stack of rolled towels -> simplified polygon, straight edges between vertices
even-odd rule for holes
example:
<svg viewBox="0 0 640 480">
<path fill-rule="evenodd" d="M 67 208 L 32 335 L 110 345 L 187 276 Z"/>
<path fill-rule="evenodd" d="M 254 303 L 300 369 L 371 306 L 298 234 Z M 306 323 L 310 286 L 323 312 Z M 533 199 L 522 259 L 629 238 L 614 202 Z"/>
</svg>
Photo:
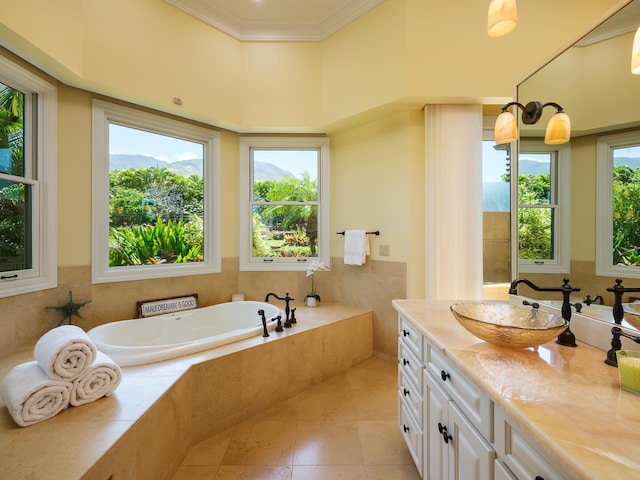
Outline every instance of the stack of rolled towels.
<svg viewBox="0 0 640 480">
<path fill-rule="evenodd" d="M 35 345 L 34 354 L 35 360 L 18 365 L 9 372 L 0 384 L 0 394 L 9 412 L 17 424 L 24 427 L 49 419 L 70 406 L 80 406 L 112 394 L 121 382 L 122 374 L 120 367 L 104 353 L 98 351 L 90 337 L 79 327 L 72 325 L 64 325 L 55 328 L 43 335 Z"/>
</svg>

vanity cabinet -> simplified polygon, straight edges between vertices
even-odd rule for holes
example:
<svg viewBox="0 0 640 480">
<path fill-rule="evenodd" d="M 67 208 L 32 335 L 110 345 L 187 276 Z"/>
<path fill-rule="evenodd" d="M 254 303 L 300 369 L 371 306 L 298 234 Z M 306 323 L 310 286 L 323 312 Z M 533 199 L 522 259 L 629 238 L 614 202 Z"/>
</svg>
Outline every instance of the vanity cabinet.
<svg viewBox="0 0 640 480">
<path fill-rule="evenodd" d="M 439 347 L 432 344 L 409 319 L 398 315 L 398 421 L 400 429 L 422 478 L 432 480 L 559 480 L 565 479 L 560 469 L 550 463 L 521 429 L 512 421 L 501 407 L 497 405 L 466 376 L 455 367 Z"/>
<path fill-rule="evenodd" d="M 400 316 L 398 321 L 398 420 L 401 432 L 408 446 L 414 461 L 421 475 L 423 466 L 423 398 L 422 373 L 424 369 L 423 356 L 423 345 L 422 336 L 408 320 Z"/>
<path fill-rule="evenodd" d="M 477 412 L 486 411 L 492 420 L 491 409 L 492 403 L 472 386 L 442 358 L 433 358 L 435 350 L 425 343 L 426 350 L 431 358 L 427 362 L 427 367 L 424 372 L 424 441 L 423 445 L 424 477 L 433 480 L 494 480 L 495 451 L 488 440 L 477 427 L 482 426 L 491 436 L 493 428 L 488 426 L 487 420 L 483 418 L 480 424 L 473 422 L 467 411 Z M 433 375 L 434 368 L 439 376 Z M 465 394 L 473 392 L 470 397 Z"/>
</svg>

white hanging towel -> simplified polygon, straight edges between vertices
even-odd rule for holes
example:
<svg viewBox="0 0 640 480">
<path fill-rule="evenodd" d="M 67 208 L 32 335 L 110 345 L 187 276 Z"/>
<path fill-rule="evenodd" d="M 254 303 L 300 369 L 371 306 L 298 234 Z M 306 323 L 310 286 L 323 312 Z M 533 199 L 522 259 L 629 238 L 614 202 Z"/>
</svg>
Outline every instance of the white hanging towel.
<svg viewBox="0 0 640 480">
<path fill-rule="evenodd" d="M 363 265 L 366 261 L 366 256 L 370 254 L 370 250 L 368 238 L 365 230 L 345 230 L 344 255 L 344 265 Z"/>
</svg>

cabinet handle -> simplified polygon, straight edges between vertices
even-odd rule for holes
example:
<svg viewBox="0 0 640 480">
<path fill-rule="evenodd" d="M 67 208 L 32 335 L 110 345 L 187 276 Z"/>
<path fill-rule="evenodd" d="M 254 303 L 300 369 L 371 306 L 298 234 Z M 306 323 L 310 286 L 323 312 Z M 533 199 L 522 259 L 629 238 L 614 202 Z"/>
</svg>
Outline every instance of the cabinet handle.
<svg viewBox="0 0 640 480">
<path fill-rule="evenodd" d="M 452 441 L 452 436 L 450 435 L 449 434 L 446 426 L 443 426 L 439 421 L 438 426 L 438 430 L 441 435 L 442 435 L 444 443 L 448 444 L 451 439 Z"/>
<path fill-rule="evenodd" d="M 404 366 L 409 365 L 410 362 L 406 359 L 402 358 L 404 359 L 402 361 Z"/>
<path fill-rule="evenodd" d="M 403 394 L 404 396 L 408 396 L 410 393 L 410 391 L 408 389 L 404 388 L 403 390 Z"/>
<path fill-rule="evenodd" d="M 443 382 L 446 382 L 449 377 L 450 379 L 450 374 L 442 370 L 440 374 L 441 378 L 442 378 Z"/>
<path fill-rule="evenodd" d="M 407 425 L 403 424 L 403 430 L 406 434 L 407 433 L 411 430 L 410 429 Z"/>
<path fill-rule="evenodd" d="M 404 330 L 402 332 L 404 337 L 410 336 L 410 332 L 406 330 L 402 329 Z"/>
</svg>

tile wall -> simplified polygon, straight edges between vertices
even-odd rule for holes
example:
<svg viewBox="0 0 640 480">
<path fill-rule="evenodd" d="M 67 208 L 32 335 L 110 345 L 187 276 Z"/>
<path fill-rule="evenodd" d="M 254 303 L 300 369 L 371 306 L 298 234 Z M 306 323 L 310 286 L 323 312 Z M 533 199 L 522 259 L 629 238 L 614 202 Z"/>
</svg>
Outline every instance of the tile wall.
<svg viewBox="0 0 640 480">
<path fill-rule="evenodd" d="M 55 326 L 61 317 L 60 313 L 45 307 L 62 305 L 67 302 L 68 292 L 72 290 L 74 302 L 92 301 L 80 309 L 83 319 L 74 318 L 74 323 L 87 330 L 106 322 L 135 318 L 137 314 L 136 302 L 146 300 L 197 293 L 200 307 L 229 301 L 234 292 L 243 292 L 247 300 L 263 300 L 266 293 L 272 291 L 281 295 L 287 292 L 301 303 L 311 283 L 304 272 L 239 272 L 237 258 L 225 258 L 222 262 L 222 273 L 217 274 L 104 284 L 91 285 L 91 270 L 89 266 L 61 267 L 58 271 L 58 288 L 0 299 L 0 357 L 31 348 L 42 334 Z M 396 338 L 396 315 L 391 306 L 391 299 L 406 298 L 407 284 L 407 265 L 402 262 L 386 262 L 371 260 L 361 267 L 345 266 L 341 258 L 332 258 L 332 271 L 316 273 L 316 285 L 323 302 L 342 303 L 364 307 L 373 311 L 373 351 L 382 356 L 395 357 L 397 353 Z"/>
</svg>

